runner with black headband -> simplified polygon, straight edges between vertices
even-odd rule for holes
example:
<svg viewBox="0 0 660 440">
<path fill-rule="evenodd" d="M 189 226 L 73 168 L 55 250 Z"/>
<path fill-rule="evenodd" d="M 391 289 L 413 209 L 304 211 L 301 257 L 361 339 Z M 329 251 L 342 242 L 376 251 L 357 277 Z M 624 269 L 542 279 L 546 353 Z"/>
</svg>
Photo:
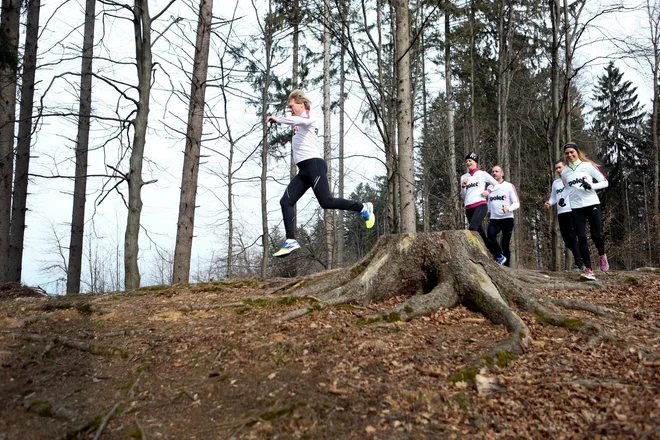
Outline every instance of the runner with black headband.
<svg viewBox="0 0 660 440">
<path fill-rule="evenodd" d="M 359 212 L 366 223 L 366 228 L 372 228 L 375 222 L 375 216 L 372 202 L 364 203 L 333 197 L 330 191 L 327 175 L 327 165 L 320 153 L 321 149 L 318 136 L 319 128 L 319 120 L 310 112 L 311 102 L 300 90 L 293 90 L 288 97 L 288 107 L 292 114 L 292 117 L 279 117 L 268 115 L 264 123 L 276 123 L 289 125 L 294 127 L 294 135 L 292 141 L 293 158 L 298 168 L 298 172 L 288 185 L 280 201 L 286 235 L 286 239 L 282 246 L 273 256 L 278 257 L 286 256 L 301 247 L 295 239 L 294 218 L 294 206 L 308 189 L 311 187 L 322 209 L 335 209 Z"/>
<path fill-rule="evenodd" d="M 508 260 L 503 254 L 499 244 L 495 241 L 490 240 L 484 231 L 482 223 L 488 211 L 487 196 L 494 190 L 499 189 L 500 185 L 491 175 L 484 171 L 478 169 L 478 157 L 476 153 L 472 152 L 466 156 L 466 165 L 468 172 L 461 176 L 460 180 L 461 184 L 461 196 L 464 200 L 466 216 L 469 223 L 468 229 L 472 231 L 477 231 L 498 264 L 503 264 Z M 487 185 L 491 185 L 490 189 L 486 189 Z"/>
<path fill-rule="evenodd" d="M 607 188 L 608 184 L 607 178 L 597 167 L 574 143 L 569 143 L 564 146 L 564 152 L 568 167 L 561 172 L 561 179 L 568 192 L 573 215 L 573 224 L 578 237 L 580 255 L 585 266 L 584 271 L 581 276 L 588 280 L 596 280 L 592 267 L 585 223 L 589 222 L 591 238 L 598 250 L 601 270 L 606 271 L 610 269 L 605 251 L 604 241 L 601 236 L 602 224 L 602 216 L 600 202 L 596 190 Z"/>
<path fill-rule="evenodd" d="M 582 261 L 580 255 L 578 240 L 573 225 L 573 217 L 569 195 L 560 176 L 552 184 L 550 199 L 544 203 L 546 208 L 557 205 L 557 218 L 562 238 L 567 249 L 569 249 L 573 255 L 574 259 L 574 265 L 572 269 L 575 272 L 582 271 Z M 554 167 L 557 175 L 561 176 L 562 172 L 566 167 L 564 160 L 557 160 Z"/>
</svg>

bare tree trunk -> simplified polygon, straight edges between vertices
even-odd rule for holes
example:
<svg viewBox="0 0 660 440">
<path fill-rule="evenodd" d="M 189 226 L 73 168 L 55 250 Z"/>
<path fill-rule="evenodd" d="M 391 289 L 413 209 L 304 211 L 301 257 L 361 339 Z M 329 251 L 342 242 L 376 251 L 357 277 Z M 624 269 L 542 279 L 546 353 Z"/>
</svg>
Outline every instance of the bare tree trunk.
<svg viewBox="0 0 660 440">
<path fill-rule="evenodd" d="M 84 235 L 84 230 L 89 139 L 92 93 L 93 55 L 95 24 L 95 0 L 86 0 L 82 58 L 78 129 L 76 147 L 76 161 L 74 190 L 67 276 L 67 294 L 72 294 L 80 292 Z"/>
<path fill-rule="evenodd" d="M 565 58 L 566 66 L 564 90 L 564 95 L 565 103 L 564 101 L 565 135 L 565 141 L 570 143 L 572 138 L 571 131 L 571 116 L 570 86 L 572 75 L 572 62 L 571 37 L 569 17 L 567 3 L 568 0 L 565 0 L 565 4 L 563 10 L 564 14 L 565 34 Z"/>
<path fill-rule="evenodd" d="M 331 104 L 330 87 L 330 32 L 329 28 L 330 12 L 330 7 L 329 0 L 324 0 L 324 21 L 325 23 L 323 35 L 323 68 L 324 72 L 323 79 L 323 106 L 324 128 L 324 137 L 323 141 L 324 149 L 324 159 L 327 164 L 327 174 L 330 191 L 332 191 L 332 150 L 331 115 L 330 108 Z M 333 256 L 334 221 L 333 218 L 334 210 L 324 210 L 324 237 L 325 237 L 327 269 L 332 269 Z"/>
<path fill-rule="evenodd" d="M 220 65 L 223 86 L 220 88 L 223 98 L 224 120 L 226 125 L 227 139 L 229 147 L 227 170 L 227 196 L 228 218 L 228 238 L 226 264 L 227 264 L 227 278 L 233 277 L 234 255 L 233 249 L 234 247 L 234 219 L 233 215 L 234 211 L 233 206 L 233 171 L 232 171 L 234 155 L 234 140 L 229 122 L 229 117 L 228 100 L 226 95 L 225 78 L 226 73 L 223 61 L 221 58 Z"/>
<path fill-rule="evenodd" d="M 449 12 L 445 12 L 445 77 L 447 108 L 447 127 L 448 131 L 447 135 L 448 171 L 448 176 L 450 188 L 450 204 L 449 208 L 450 214 L 450 223 L 449 227 L 452 229 L 459 229 L 459 220 L 462 216 L 459 197 L 460 191 L 457 173 L 456 156 L 456 146 L 453 105 L 454 105 L 454 98 L 451 74 L 451 46 L 450 39 L 451 33 Z"/>
<path fill-rule="evenodd" d="M 175 246 L 173 270 L 173 283 L 189 283 L 190 265 L 194 228 L 195 210 L 202 136 L 206 86 L 211 33 L 213 0 L 200 0 L 198 25 L 192 78 L 190 102 L 180 197 L 179 213 Z"/>
<path fill-rule="evenodd" d="M 339 150 L 338 155 L 338 194 L 339 198 L 345 198 L 344 177 L 344 155 L 345 115 L 345 94 L 346 76 L 345 72 L 346 68 L 346 53 L 345 44 L 340 44 L 340 57 L 339 106 L 339 133 L 338 146 Z M 337 211 L 337 228 L 336 241 L 337 245 L 336 262 L 338 267 L 343 267 L 344 261 L 344 215 L 343 211 Z M 349 0 L 344 0 L 341 5 L 342 11 L 342 17 L 347 17 Z M 342 25 L 342 41 L 346 40 L 345 25 Z"/>
<path fill-rule="evenodd" d="M 477 120 L 476 116 L 475 95 L 476 72 L 475 71 L 475 35 L 476 31 L 475 18 L 475 0 L 470 0 L 470 15 L 469 19 L 470 29 L 470 117 L 471 137 L 469 146 L 471 151 L 476 151 L 477 139 L 477 132 L 476 128 Z"/>
<path fill-rule="evenodd" d="M 293 18 L 292 53 L 292 89 L 298 89 L 299 53 L 299 38 L 300 34 L 299 11 L 299 0 L 293 0 L 292 9 Z M 290 180 L 293 180 L 297 173 L 297 166 L 294 160 L 293 150 L 291 147 L 290 156 Z M 297 205 L 293 206 L 294 229 L 296 228 L 297 220 Z M 296 271 L 296 266 L 292 265 L 291 270 Z"/>
<path fill-rule="evenodd" d="M 552 36 L 551 59 L 551 82 L 552 112 L 550 118 L 550 150 L 553 154 L 556 161 L 560 155 L 559 134 L 559 115 L 560 111 L 559 104 L 559 49 L 560 45 L 559 36 L 559 5 L 557 0 L 550 0 L 549 5 L 551 14 Z M 553 227 L 552 242 L 552 270 L 558 270 L 561 268 L 561 242 L 558 230 L 558 226 Z"/>
<path fill-rule="evenodd" d="M 127 225 L 125 233 L 124 254 L 125 284 L 126 291 L 140 287 L 140 276 L 138 264 L 140 218 L 142 209 L 141 190 L 144 183 L 142 179 L 142 169 L 150 102 L 150 93 L 153 65 L 151 47 L 151 18 L 149 14 L 148 0 L 135 0 L 133 21 L 138 75 L 138 104 L 135 118 L 133 122 L 135 133 L 134 131 L 132 150 L 129 163 L 128 184 L 129 189 Z"/>
<path fill-rule="evenodd" d="M 0 19 L 0 30 L 5 52 L 6 56 L 0 68 L 0 283 L 10 281 L 8 272 L 9 262 L 10 231 L 12 195 L 12 182 L 14 162 L 14 144 L 17 77 L 20 9 L 21 4 L 20 0 L 2 0 L 2 7 Z"/>
<path fill-rule="evenodd" d="M 8 281 L 21 282 L 24 235 L 26 224 L 26 206 L 28 191 L 28 176 L 32 135 L 32 118 L 37 56 L 37 46 L 41 0 L 30 0 L 27 5 L 26 41 L 25 46 L 23 67 L 19 124 L 14 181 L 14 194 L 12 208 L 9 249 Z"/>
<path fill-rule="evenodd" d="M 261 163 L 262 168 L 260 181 L 261 185 L 262 237 L 262 243 L 263 253 L 261 267 L 261 277 L 266 279 L 269 257 L 269 240 L 267 200 L 267 181 L 268 159 L 269 142 L 268 141 L 268 127 L 264 124 L 262 130 L 262 140 Z M 271 77 L 271 54 L 273 41 L 272 24 L 272 2 L 269 0 L 264 36 L 265 56 L 266 54 L 265 64 L 264 81 L 262 95 L 262 108 L 261 112 L 262 120 L 265 120 L 268 112 L 268 100 Z"/>
<path fill-rule="evenodd" d="M 403 233 L 416 233 L 416 216 L 414 186 L 413 139 L 411 105 L 410 52 L 410 39 L 408 2 L 404 0 L 396 0 L 396 48 L 397 84 L 397 117 L 399 160 L 399 172 L 401 184 L 401 224 Z"/>
</svg>

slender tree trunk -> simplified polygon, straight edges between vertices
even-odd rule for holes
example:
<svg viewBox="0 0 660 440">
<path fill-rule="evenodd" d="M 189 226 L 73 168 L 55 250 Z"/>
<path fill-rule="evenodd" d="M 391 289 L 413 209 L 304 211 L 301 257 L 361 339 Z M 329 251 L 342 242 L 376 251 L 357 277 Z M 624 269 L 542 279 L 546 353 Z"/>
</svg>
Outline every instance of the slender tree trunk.
<svg viewBox="0 0 660 440">
<path fill-rule="evenodd" d="M 572 138 L 571 131 L 571 109 L 570 86 L 572 75 L 572 60 L 571 37 L 569 17 L 567 4 L 569 0 L 564 0 L 564 6 L 563 10 L 565 29 L 565 56 L 566 68 L 564 90 L 564 113 L 565 141 L 570 143 Z"/>
<path fill-rule="evenodd" d="M 228 218 L 228 239 L 226 263 L 227 267 L 227 278 L 233 277 L 234 256 L 233 249 L 234 240 L 233 193 L 233 173 L 234 145 L 235 143 L 229 122 L 230 118 L 228 106 L 228 101 L 226 93 L 226 87 L 222 86 L 221 91 L 223 98 L 223 105 L 229 151 L 228 155 L 227 174 L 227 196 Z M 227 73 L 225 70 L 223 61 L 221 58 L 220 65 L 223 84 L 225 84 L 225 76 Z"/>
<path fill-rule="evenodd" d="M 470 151 L 476 151 L 477 141 L 477 120 L 476 116 L 475 93 L 476 76 L 475 65 L 475 34 L 476 30 L 475 19 L 475 0 L 470 0 L 470 15 L 469 19 L 470 31 L 470 114 L 471 142 L 468 146 Z"/>
<path fill-rule="evenodd" d="M 151 18 L 149 14 L 148 0 L 135 0 L 134 13 L 134 32 L 138 78 L 138 104 L 135 118 L 133 122 L 134 132 L 132 150 L 129 162 L 130 168 L 128 175 L 128 188 L 129 186 L 127 225 L 125 233 L 124 254 L 125 284 L 126 291 L 140 287 L 140 276 L 138 263 L 140 218 L 143 204 L 141 198 L 141 190 L 144 183 L 142 179 L 142 170 L 150 101 L 150 93 L 153 65 L 151 47 Z"/>
<path fill-rule="evenodd" d="M 413 140 L 411 102 L 410 53 L 409 9 L 407 0 L 396 0 L 396 48 L 397 84 L 397 120 L 399 156 L 399 170 L 401 185 L 401 205 L 402 233 L 416 233 L 416 217 L 414 185 Z"/>
<path fill-rule="evenodd" d="M 459 197 L 460 191 L 457 171 L 456 148 L 454 117 L 454 98 L 451 71 L 452 60 L 451 57 L 451 40 L 450 15 L 448 11 L 445 14 L 445 78 L 447 109 L 447 137 L 448 177 L 450 188 L 450 229 L 459 229 L 459 220 L 462 216 Z"/>
<path fill-rule="evenodd" d="M 298 84 L 299 80 L 298 76 L 299 66 L 299 39 L 300 33 L 299 4 L 299 0 L 293 0 L 292 7 L 293 34 L 292 37 L 292 89 L 298 89 Z M 297 173 L 297 166 L 294 160 L 293 151 L 291 147 L 290 156 L 290 180 L 293 180 Z M 297 219 L 297 206 L 293 205 L 294 223 L 294 228 L 296 227 Z M 296 266 L 292 265 L 290 269 L 292 271 L 296 271 Z"/>
<path fill-rule="evenodd" d="M 344 175 L 344 156 L 345 114 L 346 56 L 345 44 L 340 44 L 340 57 L 339 106 L 339 133 L 338 146 L 339 150 L 338 155 L 338 194 L 339 198 L 345 198 Z M 343 211 L 337 211 L 337 228 L 336 241 L 337 245 L 336 262 L 338 267 L 343 267 L 344 263 L 344 215 Z M 349 7 L 348 4 L 350 0 L 344 0 L 341 5 L 342 11 L 342 17 L 347 17 Z M 342 41 L 346 40 L 345 26 L 348 24 L 342 24 Z"/>
<path fill-rule="evenodd" d="M 551 58 L 551 84 L 552 110 L 550 124 L 550 148 L 556 161 L 560 156 L 559 131 L 559 114 L 560 110 L 559 105 L 559 49 L 560 45 L 559 34 L 559 5 L 557 0 L 550 0 L 549 3 L 551 15 L 552 35 Z M 552 270 L 559 270 L 561 267 L 561 242 L 557 224 L 553 229 L 552 238 Z"/>
<path fill-rule="evenodd" d="M 24 55 L 18 137 L 16 155 L 16 165 L 14 179 L 14 194 L 12 207 L 9 256 L 8 280 L 21 283 L 24 240 L 24 236 L 26 224 L 26 206 L 28 191 L 28 173 L 29 169 L 32 134 L 32 118 L 37 56 L 37 46 L 41 0 L 31 0 L 27 5 L 26 39 Z"/>
<path fill-rule="evenodd" d="M 269 148 L 268 135 L 268 127 L 263 123 L 262 134 L 261 169 L 261 197 L 262 231 L 262 244 L 263 252 L 261 268 L 261 277 L 266 279 L 269 257 L 269 239 L 267 200 L 267 187 L 268 153 Z M 271 57 L 273 36 L 272 29 L 272 1 L 268 0 L 268 11 L 264 36 L 265 57 L 265 64 L 264 81 L 262 95 L 262 108 L 261 112 L 262 120 L 265 120 L 268 112 L 268 100 L 271 77 Z"/>
<path fill-rule="evenodd" d="M 182 177 L 179 211 L 173 269 L 173 283 L 188 283 L 190 275 L 190 265 L 194 228 L 195 210 L 202 136 L 206 86 L 211 33 L 213 0 L 200 0 L 197 34 L 192 79 L 190 101 Z"/>
<path fill-rule="evenodd" d="M 324 128 L 324 137 L 323 141 L 324 149 L 324 158 L 327 164 L 328 169 L 327 173 L 330 190 L 332 192 L 332 150 L 331 115 L 330 108 L 331 104 L 330 85 L 330 32 L 329 28 L 330 12 L 330 7 L 329 0 L 324 0 L 324 20 L 323 43 L 323 69 L 324 73 L 323 80 L 323 106 Z M 327 269 L 331 269 L 333 261 L 334 216 L 334 210 L 324 210 L 324 233 L 325 237 Z"/>
<path fill-rule="evenodd" d="M 86 0 L 81 75 L 81 87 L 79 109 L 78 130 L 76 146 L 76 159 L 75 178 L 68 266 L 67 277 L 67 294 L 72 294 L 80 292 L 81 273 L 81 265 L 83 253 L 84 231 L 86 196 L 89 140 L 92 93 L 93 57 L 95 22 L 95 0 Z"/>
<path fill-rule="evenodd" d="M 0 68 L 0 283 L 11 280 L 8 272 L 9 264 L 10 229 L 12 202 L 12 182 L 14 163 L 14 145 L 17 77 L 20 12 L 21 2 L 17 0 L 2 0 L 2 6 L 0 20 L 0 29 L 2 40 L 6 46 L 3 50 L 6 55 Z"/>
</svg>

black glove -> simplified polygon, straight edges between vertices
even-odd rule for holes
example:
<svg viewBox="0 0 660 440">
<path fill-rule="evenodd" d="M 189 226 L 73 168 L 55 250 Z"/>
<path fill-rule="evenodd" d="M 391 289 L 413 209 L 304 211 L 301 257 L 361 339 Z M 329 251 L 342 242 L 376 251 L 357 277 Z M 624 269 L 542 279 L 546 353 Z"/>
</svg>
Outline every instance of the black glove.
<svg viewBox="0 0 660 440">
<path fill-rule="evenodd" d="M 564 198 L 560 198 L 558 202 L 558 205 L 561 207 L 565 207 L 566 205 L 565 200 Z"/>
<path fill-rule="evenodd" d="M 581 186 L 586 190 L 591 190 L 592 188 L 591 184 L 589 184 L 584 178 L 581 183 Z"/>
</svg>

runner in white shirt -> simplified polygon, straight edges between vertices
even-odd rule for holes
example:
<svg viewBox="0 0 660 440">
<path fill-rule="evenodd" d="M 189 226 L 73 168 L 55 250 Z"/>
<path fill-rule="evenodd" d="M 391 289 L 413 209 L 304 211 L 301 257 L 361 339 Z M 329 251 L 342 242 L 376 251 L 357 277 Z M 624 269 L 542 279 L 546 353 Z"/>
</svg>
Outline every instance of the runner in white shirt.
<svg viewBox="0 0 660 440">
<path fill-rule="evenodd" d="M 498 182 L 491 176 L 487 173 L 478 169 L 478 157 L 476 153 L 472 152 L 466 156 L 466 165 L 468 172 L 462 175 L 460 179 L 461 185 L 461 196 L 464 200 L 466 216 L 469 224 L 468 229 L 472 231 L 477 231 L 498 264 L 503 264 L 507 261 L 498 243 L 490 240 L 483 229 L 482 223 L 488 211 L 488 206 L 486 198 L 491 191 L 499 188 Z M 490 189 L 486 189 L 487 185 L 491 185 Z"/>
<path fill-rule="evenodd" d="M 574 257 L 574 262 L 573 271 L 581 271 L 582 264 L 577 237 L 573 224 L 573 216 L 568 192 L 565 188 L 561 178 L 559 176 L 552 184 L 550 199 L 545 203 L 545 207 L 549 209 L 552 206 L 557 206 L 557 218 L 562 238 L 567 249 L 569 249 Z M 557 160 L 555 164 L 554 168 L 558 175 L 561 176 L 562 172 L 566 167 L 564 160 Z"/>
<path fill-rule="evenodd" d="M 500 165 L 496 165 L 492 167 L 492 175 L 499 185 L 498 189 L 492 191 L 488 196 L 488 209 L 490 213 L 490 218 L 487 231 L 487 235 L 490 240 L 497 243 L 497 237 L 500 232 L 502 233 L 501 247 L 502 253 L 506 259 L 504 264 L 510 266 L 510 243 L 514 226 L 514 216 L 513 212 L 520 207 L 519 200 L 515 186 L 509 182 L 504 181 L 504 173 Z"/>
<path fill-rule="evenodd" d="M 561 179 L 568 191 L 572 210 L 574 227 L 578 237 L 581 258 L 585 266 L 582 277 L 589 280 L 596 280 L 592 270 L 589 248 L 586 231 L 586 223 L 589 222 L 591 238 L 597 248 L 600 258 L 600 269 L 604 271 L 609 270 L 609 265 L 604 247 L 604 242 L 601 236 L 602 218 L 600 203 L 596 190 L 605 188 L 609 185 L 606 177 L 586 156 L 574 143 L 569 143 L 564 146 L 564 152 L 568 167 L 561 172 Z"/>
<path fill-rule="evenodd" d="M 277 117 L 270 115 L 266 117 L 265 123 L 278 123 L 294 126 L 294 135 L 292 141 L 293 157 L 299 171 L 286 188 L 285 192 L 280 201 L 286 234 L 286 239 L 281 248 L 272 255 L 276 257 L 284 257 L 301 247 L 295 239 L 294 216 L 294 205 L 308 189 L 312 188 L 319 203 L 323 209 L 336 209 L 360 212 L 368 228 L 374 227 L 375 219 L 372 202 L 364 203 L 333 197 L 330 191 L 327 175 L 327 165 L 320 154 L 321 146 L 318 138 L 319 126 L 319 121 L 310 110 L 311 101 L 299 90 L 293 90 L 288 97 L 288 107 L 292 114 L 291 117 Z"/>
</svg>

